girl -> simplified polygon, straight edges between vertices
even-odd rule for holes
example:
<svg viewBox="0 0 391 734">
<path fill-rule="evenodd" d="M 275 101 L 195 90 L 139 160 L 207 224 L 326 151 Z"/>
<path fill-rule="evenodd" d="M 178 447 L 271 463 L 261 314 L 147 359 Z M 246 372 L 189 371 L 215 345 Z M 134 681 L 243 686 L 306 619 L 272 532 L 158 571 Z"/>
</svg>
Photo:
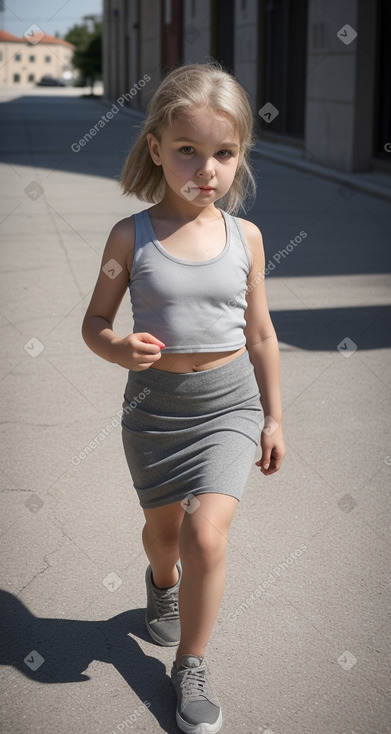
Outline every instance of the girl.
<svg viewBox="0 0 391 734">
<path fill-rule="evenodd" d="M 83 324 L 83 339 L 96 354 L 129 370 L 123 405 L 123 444 L 133 483 L 146 518 L 142 538 L 149 565 L 146 571 L 147 601 L 146 624 L 152 639 L 162 645 L 178 647 L 171 674 L 177 695 L 176 721 L 183 732 L 202 734 L 221 730 L 222 716 L 219 703 L 211 688 L 204 663 L 205 650 L 219 609 L 225 582 L 225 558 L 228 532 L 260 440 L 263 456 L 255 463 L 266 477 L 279 470 L 285 453 L 281 422 L 278 343 L 267 306 L 263 276 L 265 264 L 261 233 L 255 225 L 234 216 L 247 193 L 254 193 L 255 186 L 248 160 L 252 139 L 252 112 L 244 89 L 215 63 L 178 67 L 165 78 L 152 99 L 141 134 L 126 161 L 122 178 L 123 191 L 155 205 L 117 223 L 110 234 L 102 259 L 102 267 Z M 114 317 L 129 285 L 134 324 L 133 333 L 122 338 L 113 331 Z"/>
</svg>

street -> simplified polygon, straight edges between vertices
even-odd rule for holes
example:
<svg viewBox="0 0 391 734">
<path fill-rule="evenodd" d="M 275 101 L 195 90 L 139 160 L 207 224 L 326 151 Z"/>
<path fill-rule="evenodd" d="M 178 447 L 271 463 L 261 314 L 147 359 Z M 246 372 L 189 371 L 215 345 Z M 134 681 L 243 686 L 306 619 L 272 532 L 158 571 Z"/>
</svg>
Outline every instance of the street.
<svg viewBox="0 0 391 734">
<path fill-rule="evenodd" d="M 119 415 L 127 372 L 95 356 L 82 341 L 80 327 L 99 270 L 102 251 L 111 228 L 120 219 L 145 208 L 144 202 L 122 196 L 118 183 L 121 168 L 142 116 L 122 109 L 108 118 L 111 102 L 81 96 L 87 89 L 2 89 L 1 100 L 1 375 L 1 529 L 2 587 L 1 596 L 3 685 L 2 734 L 110 734 L 124 732 L 177 734 L 174 691 L 169 677 L 174 651 L 152 644 L 144 627 L 146 558 L 141 543 L 143 517 L 123 453 Z M 266 478 L 253 468 L 233 522 L 228 544 L 226 590 L 205 660 L 222 706 L 225 734 L 385 734 L 391 731 L 389 550 L 391 453 L 390 202 L 267 158 L 260 151 L 253 156 L 258 182 L 258 199 L 246 216 L 263 231 L 267 263 L 266 284 L 272 318 L 280 341 L 286 456 L 281 472 Z M 122 303 L 114 327 L 122 337 L 133 331 L 128 293 Z M 95 124 L 97 134 L 85 136 Z"/>
</svg>

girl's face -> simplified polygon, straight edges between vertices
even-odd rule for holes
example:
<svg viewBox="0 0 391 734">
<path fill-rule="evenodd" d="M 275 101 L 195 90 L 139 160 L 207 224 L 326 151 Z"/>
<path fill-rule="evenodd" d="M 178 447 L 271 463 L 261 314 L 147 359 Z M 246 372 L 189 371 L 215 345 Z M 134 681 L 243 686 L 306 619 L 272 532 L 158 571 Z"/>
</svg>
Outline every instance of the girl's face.
<svg viewBox="0 0 391 734">
<path fill-rule="evenodd" d="M 184 113 L 174 120 L 172 125 L 165 128 L 160 142 L 150 133 L 147 138 L 152 158 L 157 165 L 162 165 L 167 186 L 172 193 L 199 207 L 205 207 L 215 202 L 227 193 L 233 182 L 240 158 L 240 142 L 238 134 L 231 119 L 206 107 L 200 110 Z"/>
</svg>

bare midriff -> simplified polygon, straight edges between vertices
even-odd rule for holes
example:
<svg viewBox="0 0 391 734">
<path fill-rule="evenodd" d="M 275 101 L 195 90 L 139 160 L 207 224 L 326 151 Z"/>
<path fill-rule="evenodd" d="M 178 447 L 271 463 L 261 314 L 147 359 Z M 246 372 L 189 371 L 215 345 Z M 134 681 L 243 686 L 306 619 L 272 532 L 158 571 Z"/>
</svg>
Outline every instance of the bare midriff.
<svg viewBox="0 0 391 734">
<path fill-rule="evenodd" d="M 179 373 L 199 372 L 217 367 L 233 360 L 238 357 L 246 351 L 245 346 L 237 350 L 229 352 L 205 353 L 161 354 L 159 361 L 149 368 L 163 371 Z"/>
</svg>

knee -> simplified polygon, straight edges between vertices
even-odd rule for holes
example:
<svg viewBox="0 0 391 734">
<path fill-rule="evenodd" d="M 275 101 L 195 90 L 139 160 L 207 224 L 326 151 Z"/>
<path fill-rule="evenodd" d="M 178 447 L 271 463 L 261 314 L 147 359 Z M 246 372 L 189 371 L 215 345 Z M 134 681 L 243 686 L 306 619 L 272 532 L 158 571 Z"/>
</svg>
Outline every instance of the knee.
<svg viewBox="0 0 391 734">
<path fill-rule="evenodd" d="M 179 538 L 179 533 L 176 525 L 172 525 L 158 532 L 153 531 L 149 526 L 147 522 L 143 529 L 143 540 L 148 545 L 154 544 L 158 548 L 165 552 L 178 546 Z"/>
<path fill-rule="evenodd" d="M 207 523 L 200 528 L 195 528 L 187 529 L 181 534 L 180 543 L 180 553 L 182 560 L 196 570 L 204 572 L 214 567 L 225 560 L 225 556 L 227 540 L 217 529 Z"/>
</svg>

